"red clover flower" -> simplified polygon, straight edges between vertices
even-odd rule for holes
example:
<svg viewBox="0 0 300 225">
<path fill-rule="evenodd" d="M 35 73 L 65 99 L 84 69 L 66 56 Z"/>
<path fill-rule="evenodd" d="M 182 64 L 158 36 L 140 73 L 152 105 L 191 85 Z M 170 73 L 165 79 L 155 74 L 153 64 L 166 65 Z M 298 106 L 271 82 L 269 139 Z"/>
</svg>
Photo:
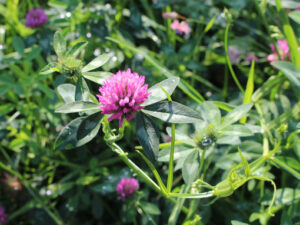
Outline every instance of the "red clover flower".
<svg viewBox="0 0 300 225">
<path fill-rule="evenodd" d="M 121 199 L 123 200 L 127 197 L 131 195 L 138 189 L 139 189 L 139 184 L 137 180 L 138 179 L 132 178 L 122 178 L 118 183 L 116 187 L 116 190 L 118 194 L 119 194 Z"/>
<path fill-rule="evenodd" d="M 145 80 L 145 76 L 140 76 L 135 72 L 131 73 L 131 69 L 124 71 L 119 71 L 110 78 L 104 82 L 103 86 L 99 88 L 100 95 L 97 96 L 101 105 L 100 107 L 103 114 L 112 114 L 108 119 L 109 122 L 115 119 L 119 119 L 119 127 L 122 127 L 124 117 L 128 122 L 134 117 L 134 113 L 143 108 L 140 104 L 146 101 L 148 97 L 151 93 L 147 93 L 148 84 L 144 84 Z"/>
<path fill-rule="evenodd" d="M 48 19 L 48 17 L 45 13 L 43 9 L 37 8 L 36 8 L 29 11 L 26 16 L 26 26 L 32 28 L 40 27 L 46 23 L 47 23 Z"/>
<path fill-rule="evenodd" d="M 171 25 L 171 29 L 176 31 L 176 33 L 181 35 L 181 34 L 185 33 L 187 36 L 190 32 L 190 29 L 189 25 L 187 21 L 183 21 L 179 22 L 178 20 L 174 20 Z"/>
<path fill-rule="evenodd" d="M 278 40 L 277 42 L 279 54 L 282 61 L 283 60 L 287 58 L 290 58 L 289 46 L 287 41 L 285 40 Z M 273 53 L 267 56 L 267 61 L 271 62 L 280 60 L 279 59 L 279 57 L 276 52 L 274 44 L 270 44 L 270 46 L 272 50 Z"/>
<path fill-rule="evenodd" d="M 163 18 L 170 19 L 174 19 L 178 17 L 180 15 L 176 12 L 163 12 L 162 15 Z"/>
</svg>

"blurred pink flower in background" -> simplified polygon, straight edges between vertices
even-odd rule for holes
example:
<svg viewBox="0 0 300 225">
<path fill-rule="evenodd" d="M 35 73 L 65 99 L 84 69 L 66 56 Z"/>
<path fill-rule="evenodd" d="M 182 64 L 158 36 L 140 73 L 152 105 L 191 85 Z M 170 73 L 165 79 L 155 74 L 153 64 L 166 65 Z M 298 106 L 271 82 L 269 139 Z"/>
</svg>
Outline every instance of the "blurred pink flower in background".
<svg viewBox="0 0 300 225">
<path fill-rule="evenodd" d="M 229 47 L 228 50 L 229 60 L 230 58 L 231 63 L 236 64 L 240 61 L 240 56 L 241 54 L 239 50 L 231 47 Z"/>
<path fill-rule="evenodd" d="M 122 127 L 122 125 L 124 118 L 128 121 L 134 118 L 134 113 L 139 110 L 144 108 L 139 105 L 146 101 L 148 97 L 151 93 L 147 93 L 148 84 L 144 84 L 145 80 L 145 76 L 140 76 L 135 72 L 131 73 L 131 69 L 129 69 L 125 71 L 119 71 L 110 78 L 104 82 L 103 86 L 99 88 L 100 94 L 101 95 L 97 95 L 98 99 L 101 104 L 100 108 L 102 109 L 102 114 L 112 114 L 108 119 L 109 122 L 115 119 L 119 119 L 119 127 Z"/>
<path fill-rule="evenodd" d="M 175 19 L 176 18 L 179 16 L 177 12 L 163 12 L 162 15 L 163 18 L 171 19 Z"/>
<path fill-rule="evenodd" d="M 165 142 L 171 142 L 172 139 L 171 136 L 166 136 L 165 138 Z"/>
<path fill-rule="evenodd" d="M 9 214 L 5 213 L 5 210 L 3 206 L 0 206 L 0 223 L 3 224 L 7 222 L 7 219 L 8 215 Z"/>
<path fill-rule="evenodd" d="M 46 15 L 44 10 L 39 8 L 36 8 L 29 11 L 26 16 L 26 26 L 31 28 L 35 28 L 40 27 L 46 23 L 47 23 L 48 19 L 48 16 Z"/>
<path fill-rule="evenodd" d="M 178 20 L 174 20 L 172 24 L 171 25 L 171 29 L 176 31 L 176 33 L 181 35 L 181 34 L 185 33 L 186 35 L 190 33 L 190 28 L 187 22 L 185 21 L 183 21 L 179 22 Z"/>
<path fill-rule="evenodd" d="M 254 59 L 256 63 L 258 60 L 258 58 L 252 53 L 248 53 L 250 54 L 247 54 L 244 61 L 249 63 L 253 63 L 252 62 Z"/>
<path fill-rule="evenodd" d="M 280 55 L 280 59 L 283 60 L 287 58 L 290 58 L 290 56 L 288 42 L 285 40 L 278 40 L 277 42 L 279 54 Z M 271 62 L 280 60 L 276 52 L 274 44 L 270 44 L 270 46 L 272 50 L 273 53 L 267 56 L 267 61 Z"/>
<path fill-rule="evenodd" d="M 123 200 L 127 197 L 131 195 L 139 188 L 139 184 L 137 180 L 138 179 L 132 178 L 122 178 L 118 183 L 116 187 L 116 190 L 118 194 L 119 194 L 121 199 Z"/>
<path fill-rule="evenodd" d="M 300 7 L 295 9 L 296 11 L 300 11 Z"/>
</svg>

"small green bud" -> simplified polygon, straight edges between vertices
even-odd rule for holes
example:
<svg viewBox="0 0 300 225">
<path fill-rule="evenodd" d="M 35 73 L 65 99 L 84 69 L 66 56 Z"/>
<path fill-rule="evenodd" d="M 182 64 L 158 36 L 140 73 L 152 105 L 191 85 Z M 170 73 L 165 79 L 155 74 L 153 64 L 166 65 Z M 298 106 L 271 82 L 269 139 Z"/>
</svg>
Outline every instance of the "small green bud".
<svg viewBox="0 0 300 225">
<path fill-rule="evenodd" d="M 59 67 L 61 72 L 62 73 L 68 76 L 73 76 L 79 74 L 80 71 L 82 67 L 82 61 L 71 56 L 63 56 L 58 59 L 59 63 Z"/>
<path fill-rule="evenodd" d="M 230 24 L 232 21 L 232 15 L 228 9 L 226 8 L 225 7 L 224 12 L 225 16 L 227 19 Z"/>
<path fill-rule="evenodd" d="M 207 149 L 213 145 L 216 142 L 217 138 L 216 132 L 214 128 L 213 124 L 209 124 L 204 130 L 204 132 L 202 132 L 195 134 L 194 139 L 195 142 L 198 147 L 202 149 Z"/>
<path fill-rule="evenodd" d="M 232 195 L 234 192 L 234 190 L 232 186 L 227 179 L 217 184 L 213 192 L 214 192 L 214 196 L 215 195 L 218 197 L 226 197 Z"/>
<path fill-rule="evenodd" d="M 288 127 L 288 125 L 286 124 L 281 124 L 278 130 L 280 133 L 285 132 L 287 131 Z"/>
</svg>

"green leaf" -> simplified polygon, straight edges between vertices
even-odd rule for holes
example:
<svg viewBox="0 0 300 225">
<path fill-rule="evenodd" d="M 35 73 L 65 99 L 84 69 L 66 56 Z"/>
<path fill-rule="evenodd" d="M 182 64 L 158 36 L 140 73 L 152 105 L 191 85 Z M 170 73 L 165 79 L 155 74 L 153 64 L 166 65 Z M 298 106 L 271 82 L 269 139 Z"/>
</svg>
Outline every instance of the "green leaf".
<svg viewBox="0 0 300 225">
<path fill-rule="evenodd" d="M 101 198 L 97 195 L 94 195 L 93 199 L 92 200 L 92 212 L 94 217 L 99 220 L 99 218 L 100 220 L 103 214 L 103 209 L 102 202 Z"/>
<path fill-rule="evenodd" d="M 295 9 L 299 7 L 300 7 L 300 3 L 298 1 L 288 0 L 281 0 L 283 8 L 290 9 Z M 276 0 L 270 0 L 267 2 L 274 6 L 276 6 Z"/>
<path fill-rule="evenodd" d="M 90 92 L 86 82 L 81 75 L 78 79 L 77 84 L 76 82 L 75 97 L 75 101 L 87 101 L 91 98 L 89 98 Z"/>
<path fill-rule="evenodd" d="M 94 135 L 95 133 L 97 134 L 100 128 L 101 124 L 102 123 L 100 123 L 104 115 L 99 111 L 86 117 L 82 122 L 79 127 L 77 134 L 77 139 L 80 140 L 88 136 L 89 135 Z"/>
<path fill-rule="evenodd" d="M 300 189 L 284 188 L 279 188 L 281 189 L 277 189 L 276 194 L 274 205 L 274 206 L 289 205 L 293 202 L 296 201 L 300 200 Z M 264 197 L 262 202 L 260 203 L 263 205 L 269 205 L 271 201 L 270 195 L 269 197 L 268 195 Z"/>
<path fill-rule="evenodd" d="M 143 150 L 148 159 L 153 163 L 156 161 L 159 151 L 159 139 L 160 135 L 158 129 L 153 121 L 146 115 L 141 112 L 138 112 L 136 118 L 136 129 L 137 137 L 139 142 L 143 148 Z"/>
<path fill-rule="evenodd" d="M 141 201 L 139 202 L 142 209 L 145 213 L 152 215 L 160 215 L 161 213 L 160 209 L 154 204 L 149 202 Z"/>
<path fill-rule="evenodd" d="M 300 171 L 299 165 L 300 165 L 298 161 L 293 158 L 287 157 L 278 157 L 270 159 L 271 161 L 284 170 L 292 175 L 299 180 L 300 180 L 300 175 L 299 171 Z"/>
<path fill-rule="evenodd" d="M 253 105 L 252 103 L 247 103 L 249 104 L 244 104 L 239 106 L 232 111 L 227 114 L 224 118 L 221 124 L 220 128 L 221 130 L 237 121 L 244 116 L 249 112 Z"/>
<path fill-rule="evenodd" d="M 220 111 L 213 102 L 206 101 L 204 102 L 198 106 L 196 110 L 200 112 L 201 117 L 209 124 L 213 124 L 217 126 L 219 126 L 221 122 L 221 113 Z"/>
<path fill-rule="evenodd" d="M 182 169 L 182 174 L 185 184 L 192 184 L 193 182 L 196 178 L 197 177 L 200 165 L 200 159 L 199 150 L 197 149 L 190 153 L 185 160 Z"/>
<path fill-rule="evenodd" d="M 300 90 L 300 70 L 295 66 L 292 63 L 288 62 L 280 61 L 276 61 L 278 62 L 272 62 L 271 64 L 282 72 L 288 79 L 291 83 L 292 85 L 296 87 L 299 92 Z"/>
<path fill-rule="evenodd" d="M 300 24 L 300 12 L 298 11 L 293 11 L 289 13 L 289 17 L 297 23 Z"/>
<path fill-rule="evenodd" d="M 235 107 L 236 109 L 236 106 L 228 104 L 228 103 L 217 101 L 213 101 L 214 104 L 220 109 L 224 110 L 228 112 L 231 112 Z"/>
<path fill-rule="evenodd" d="M 178 131 L 176 128 L 175 134 L 176 132 L 176 136 L 175 140 L 178 141 L 180 141 L 190 146 L 195 146 L 195 144 L 194 140 L 190 137 L 184 132 L 178 129 Z M 170 127 L 166 127 L 168 128 L 166 129 L 167 133 L 170 137 L 172 136 L 171 132 L 171 128 Z"/>
<path fill-rule="evenodd" d="M 54 39 L 53 46 L 56 53 L 58 57 L 63 56 L 66 50 L 66 42 L 64 38 L 61 33 L 62 32 L 57 31 L 54 35 Z"/>
<path fill-rule="evenodd" d="M 271 92 L 275 86 L 283 82 L 286 79 L 282 76 L 272 76 L 259 88 L 255 91 L 252 97 L 253 102 L 255 102 L 266 95 L 271 93 Z"/>
<path fill-rule="evenodd" d="M 281 217 L 280 224 L 281 225 L 293 225 L 293 224 L 292 220 L 290 216 L 287 212 L 288 211 L 284 210 Z"/>
<path fill-rule="evenodd" d="M 58 66 L 57 63 L 53 62 L 50 63 L 44 67 L 40 70 L 40 74 L 45 75 L 51 74 L 51 73 L 55 72 L 59 72 Z"/>
<path fill-rule="evenodd" d="M 56 140 L 54 145 L 55 150 L 63 150 L 63 149 L 67 150 L 82 146 L 92 140 L 97 133 L 95 133 L 94 137 L 93 135 L 89 135 L 79 140 L 77 138 L 78 129 L 80 125 L 84 120 L 87 117 L 80 117 L 73 120 L 62 129 Z"/>
<path fill-rule="evenodd" d="M 196 149 L 194 148 L 188 147 L 181 145 L 177 146 L 176 144 L 174 151 L 174 159 L 175 161 L 183 158 L 184 159 L 192 152 Z M 165 148 L 159 151 L 158 161 L 163 162 L 168 162 L 170 158 L 170 147 L 166 148 Z"/>
<path fill-rule="evenodd" d="M 228 126 L 223 129 L 222 130 L 222 135 L 235 136 L 245 137 L 246 136 L 252 136 L 253 134 L 253 133 L 250 129 L 243 125 L 231 125 L 229 126 Z"/>
<path fill-rule="evenodd" d="M 76 88 L 75 85 L 71 84 L 62 84 L 58 86 L 57 89 L 58 92 L 63 99 L 65 103 L 70 103 L 75 101 L 75 92 Z"/>
<path fill-rule="evenodd" d="M 71 102 L 63 105 L 55 109 L 55 112 L 58 113 L 72 113 L 85 111 L 92 110 L 100 110 L 99 107 L 99 105 L 91 102 L 79 101 L 75 102 Z"/>
<path fill-rule="evenodd" d="M 243 101 L 243 104 L 246 104 L 251 102 L 251 97 L 253 93 L 254 89 L 254 85 L 255 65 L 255 60 L 253 60 L 251 66 L 248 79 L 247 84 Z M 241 123 L 245 123 L 247 119 L 246 115 L 245 117 L 244 116 L 240 121 Z"/>
<path fill-rule="evenodd" d="M 176 102 L 163 101 L 148 106 L 144 109 L 142 111 L 147 114 L 167 122 L 174 123 L 190 123 L 199 122 L 199 120 L 201 120 L 200 114 L 192 109 L 186 106 Z"/>
<path fill-rule="evenodd" d="M 162 88 L 171 96 L 178 84 L 179 84 L 180 78 L 176 77 L 171 77 L 171 78 L 163 80 L 162 82 L 156 84 L 147 90 L 152 93 L 149 95 L 147 100 L 141 105 L 144 106 L 150 105 L 163 100 L 167 98 L 167 97 Z"/>
<path fill-rule="evenodd" d="M 85 77 L 85 78 L 94 82 L 98 84 L 103 85 L 105 80 L 106 80 L 112 76 L 112 73 L 104 71 L 100 71 L 102 72 L 85 72 L 81 74 Z"/>
<path fill-rule="evenodd" d="M 208 32 L 210 30 L 214 23 L 216 18 L 216 16 L 214 16 L 208 23 L 205 28 L 204 31 L 204 33 Z"/>
<path fill-rule="evenodd" d="M 34 59 L 41 53 L 42 49 L 42 48 L 38 46 L 39 47 L 33 47 L 26 57 L 26 58 L 28 61 L 32 61 Z"/>
<path fill-rule="evenodd" d="M 246 159 L 243 155 L 239 147 L 238 148 L 239 154 L 242 161 L 242 164 L 244 168 L 245 172 L 245 176 L 248 177 L 251 175 L 250 167 Z"/>
<path fill-rule="evenodd" d="M 247 223 L 241 222 L 236 220 L 232 220 L 231 223 L 233 225 L 250 225 Z"/>
<path fill-rule="evenodd" d="M 106 63 L 107 63 L 110 58 L 111 58 L 111 54 L 103 54 L 97 57 L 85 66 L 83 67 L 81 71 L 82 73 L 90 71 L 100 67 Z"/>
<path fill-rule="evenodd" d="M 7 104 L 0 105 L 0 117 L 5 115 L 9 113 L 14 110 L 15 107 L 14 104 L 9 104 L 11 103 Z"/>
<path fill-rule="evenodd" d="M 83 42 L 79 42 L 77 43 L 69 50 L 68 51 L 66 54 L 67 56 L 71 56 L 75 58 L 76 58 L 81 51 L 85 48 L 88 43 L 89 42 L 84 41 Z"/>
<path fill-rule="evenodd" d="M 76 182 L 77 185 L 89 185 L 94 182 L 100 179 L 100 177 L 98 176 L 87 175 L 89 174 L 82 176 L 77 179 Z"/>
<path fill-rule="evenodd" d="M 12 41 L 13 46 L 16 51 L 17 51 L 20 56 L 24 56 L 24 53 L 25 45 L 23 41 L 20 37 L 14 37 Z"/>
</svg>

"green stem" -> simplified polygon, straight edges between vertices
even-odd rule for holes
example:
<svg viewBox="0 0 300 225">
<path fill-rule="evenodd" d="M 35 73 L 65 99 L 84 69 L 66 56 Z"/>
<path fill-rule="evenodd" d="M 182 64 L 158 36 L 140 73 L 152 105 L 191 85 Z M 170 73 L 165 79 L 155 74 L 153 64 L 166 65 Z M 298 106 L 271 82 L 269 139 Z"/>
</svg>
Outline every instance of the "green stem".
<svg viewBox="0 0 300 225">
<path fill-rule="evenodd" d="M 171 142 L 167 142 L 169 143 L 165 143 L 159 144 L 159 149 L 161 149 L 166 148 L 171 146 Z M 177 145 L 184 145 L 186 144 L 180 141 L 175 141 L 174 144 Z M 138 150 L 143 150 L 142 146 L 136 146 L 135 149 Z"/>
<path fill-rule="evenodd" d="M 228 68 L 226 64 L 225 66 L 225 70 L 224 83 L 222 92 L 222 96 L 224 100 L 225 101 L 228 95 Z"/>
<path fill-rule="evenodd" d="M 141 155 L 143 159 L 146 163 L 152 172 L 156 179 L 159 185 L 161 190 L 163 191 L 166 196 L 168 192 L 158 172 L 152 163 L 145 157 L 143 153 L 137 150 L 137 152 Z"/>
<path fill-rule="evenodd" d="M 201 175 L 204 164 L 205 157 L 206 151 L 206 149 L 202 151 L 201 156 L 200 162 L 199 173 L 199 178 Z"/>
<path fill-rule="evenodd" d="M 111 147 L 114 152 L 116 152 L 126 165 L 127 164 L 139 177 L 153 189 L 160 194 L 165 196 L 164 192 L 163 192 L 155 182 L 142 170 L 133 162 L 128 158 L 126 153 L 115 143 L 112 143 L 110 147 Z"/>
<path fill-rule="evenodd" d="M 117 153 L 124 163 L 128 165 L 138 176 L 154 190 L 163 196 L 172 203 L 175 204 L 178 202 L 166 195 L 152 179 L 142 170 L 133 162 L 129 159 L 128 160 L 126 153 L 115 143 L 113 143 L 109 145 L 115 153 Z M 188 213 L 188 209 L 186 207 L 182 207 L 182 211 L 187 214 Z"/>
<path fill-rule="evenodd" d="M 173 176 L 174 160 L 174 156 L 175 140 L 175 124 L 172 124 L 171 127 L 171 134 L 172 132 L 171 141 L 171 148 L 170 153 L 169 168 L 167 184 L 167 191 L 170 192 L 171 192 L 173 180 Z"/>
<path fill-rule="evenodd" d="M 187 218 L 190 218 L 195 214 L 196 210 L 197 209 L 200 202 L 199 199 L 195 199 L 191 201 L 189 208 L 189 215 L 188 213 Z M 201 177 L 202 172 L 204 164 L 205 158 L 206 150 L 203 150 L 201 154 L 200 164 L 197 178 Z M 204 176 L 202 176 L 202 179 L 204 179 Z"/>
<path fill-rule="evenodd" d="M 199 199 L 213 197 L 214 195 L 213 196 L 213 191 L 208 191 L 210 192 L 207 192 L 196 194 L 179 193 L 170 193 L 168 194 L 172 197 L 184 198 L 189 199 Z"/>
<path fill-rule="evenodd" d="M 229 56 L 228 51 L 228 35 L 231 24 L 231 22 L 228 22 L 227 26 L 226 27 L 224 41 L 226 56 L 226 60 L 228 67 L 235 82 L 238 87 L 243 94 L 245 93 L 243 92 L 245 92 L 237 78 L 232 66 Z"/>
</svg>

